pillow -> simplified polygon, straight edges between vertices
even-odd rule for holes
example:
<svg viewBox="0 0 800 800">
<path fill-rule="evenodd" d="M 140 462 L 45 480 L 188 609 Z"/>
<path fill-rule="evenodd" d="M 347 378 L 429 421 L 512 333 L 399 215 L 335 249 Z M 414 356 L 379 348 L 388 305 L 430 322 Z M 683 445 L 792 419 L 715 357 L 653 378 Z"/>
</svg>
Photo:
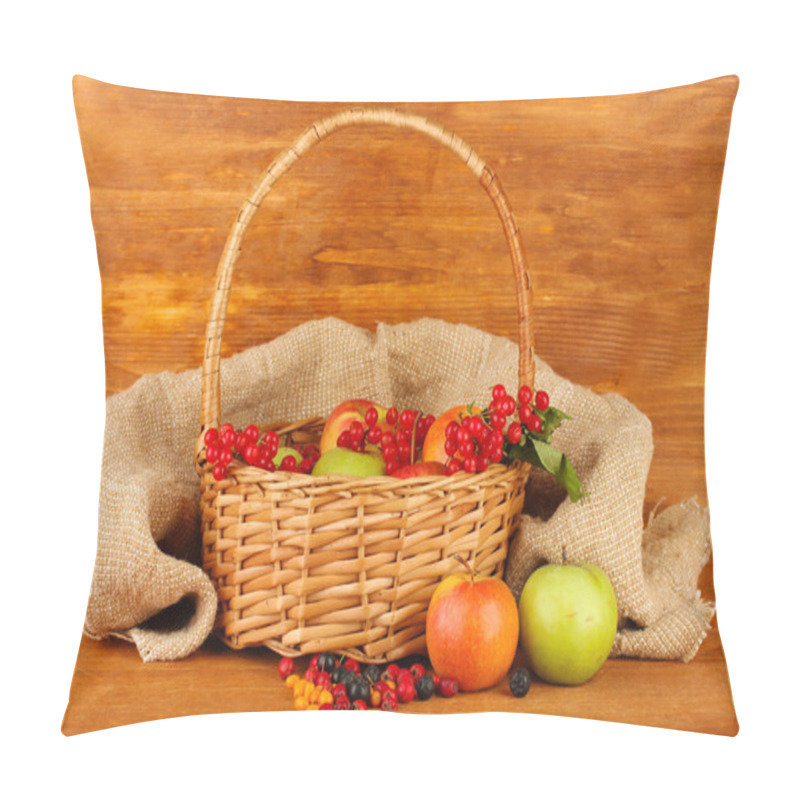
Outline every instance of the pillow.
<svg viewBox="0 0 800 800">
<path fill-rule="evenodd" d="M 642 511 L 646 519 L 662 504 L 672 508 L 692 497 L 705 507 L 703 396 L 708 289 L 716 215 L 737 78 L 727 77 L 688 86 L 633 95 L 572 99 L 399 105 L 399 109 L 424 115 L 464 138 L 498 172 L 530 258 L 537 353 L 555 372 L 590 390 L 620 394 L 650 419 L 654 454 Z M 491 206 L 457 158 L 417 133 L 374 126 L 345 129 L 304 155 L 262 204 L 246 230 L 228 305 L 222 356 L 228 357 L 288 333 L 301 323 L 333 316 L 367 331 L 428 316 L 517 341 L 516 291 L 508 262 L 508 245 Z M 101 282 L 108 407 L 156 373 L 188 373 L 202 362 L 207 314 L 216 268 L 236 212 L 266 166 L 311 123 L 347 106 L 342 104 L 300 103 L 186 95 L 125 88 L 76 76 L 73 91 L 90 190 Z M 79 667 L 83 658 L 108 658 L 120 676 L 148 651 L 105 639 L 110 635 L 138 642 L 169 639 L 170 628 L 197 624 L 205 588 L 196 588 L 192 604 L 177 589 L 167 609 L 140 606 L 112 591 L 101 602 L 125 606 L 127 628 L 101 631 L 88 619 L 63 730 L 75 732 L 126 722 L 214 710 L 195 697 L 170 705 L 156 695 L 149 704 L 122 701 L 91 714 L 92 698 L 109 689 Z M 676 686 L 665 684 L 650 718 L 600 702 L 577 706 L 567 695 L 519 709 L 734 734 L 736 723 L 718 631 L 714 625 L 688 668 L 714 703 L 714 714 L 693 710 L 687 693 L 685 714 L 675 714 Z M 197 556 L 197 538 L 169 535 L 176 516 L 166 493 L 151 555 L 172 557 L 167 582 Z M 200 670 L 205 657 L 225 658 L 235 670 L 248 662 L 210 638 L 192 657 Z M 508 697 L 495 692 L 452 710 L 504 710 Z M 644 667 L 615 659 L 603 669 L 623 686 Z M 714 602 L 710 560 L 699 580 L 699 591 L 709 604 Z M 241 697 L 230 696 L 230 710 L 245 710 Z M 637 655 L 635 646 L 616 655 Z"/>
</svg>

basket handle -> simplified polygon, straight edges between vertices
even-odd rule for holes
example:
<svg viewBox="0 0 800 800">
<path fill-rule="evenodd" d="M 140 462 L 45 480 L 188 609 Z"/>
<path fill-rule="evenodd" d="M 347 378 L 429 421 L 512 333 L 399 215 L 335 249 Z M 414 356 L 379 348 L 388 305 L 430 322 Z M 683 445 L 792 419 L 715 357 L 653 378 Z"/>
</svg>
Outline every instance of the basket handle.
<svg viewBox="0 0 800 800">
<path fill-rule="evenodd" d="M 262 201 L 280 177 L 313 146 L 338 129 L 356 125 L 387 125 L 423 133 L 452 150 L 474 174 L 494 205 L 502 225 L 510 252 L 517 294 L 519 337 L 519 382 L 533 387 L 534 369 L 532 318 L 532 290 L 530 277 L 518 228 L 506 196 L 497 177 L 474 150 L 455 134 L 421 116 L 392 109 L 374 108 L 356 108 L 335 113 L 314 123 L 299 136 L 291 146 L 278 155 L 262 175 L 252 195 L 244 201 L 231 228 L 217 269 L 216 284 L 206 328 L 206 341 L 202 375 L 201 422 L 203 429 L 220 424 L 220 362 L 221 343 L 233 272 L 246 228 Z"/>
</svg>

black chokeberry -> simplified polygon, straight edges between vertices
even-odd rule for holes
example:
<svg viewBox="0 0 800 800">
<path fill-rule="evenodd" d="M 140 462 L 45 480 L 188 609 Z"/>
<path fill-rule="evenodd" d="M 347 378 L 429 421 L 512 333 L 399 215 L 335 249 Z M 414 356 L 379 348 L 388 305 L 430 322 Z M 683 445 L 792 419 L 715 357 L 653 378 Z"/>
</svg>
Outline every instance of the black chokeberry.
<svg viewBox="0 0 800 800">
<path fill-rule="evenodd" d="M 336 666 L 336 658 L 334 654 L 329 652 L 324 652 L 319 655 L 317 661 L 317 670 L 332 673 Z"/>
<path fill-rule="evenodd" d="M 418 679 L 416 683 L 416 691 L 417 697 L 421 700 L 427 700 L 433 695 L 435 688 L 435 683 L 433 677 L 429 674 L 423 674 Z"/>
<path fill-rule="evenodd" d="M 345 683 L 348 697 L 353 703 L 357 700 L 362 700 L 368 702 L 370 698 L 370 687 L 368 682 L 365 678 L 358 676 L 353 679 L 350 683 Z"/>
<path fill-rule="evenodd" d="M 532 681 L 530 672 L 524 667 L 518 667 L 512 674 L 509 680 L 510 690 L 515 697 L 523 697 L 528 693 Z"/>
<path fill-rule="evenodd" d="M 381 668 L 374 664 L 367 664 L 362 671 L 363 676 L 372 684 L 376 683 L 380 680 Z"/>
</svg>

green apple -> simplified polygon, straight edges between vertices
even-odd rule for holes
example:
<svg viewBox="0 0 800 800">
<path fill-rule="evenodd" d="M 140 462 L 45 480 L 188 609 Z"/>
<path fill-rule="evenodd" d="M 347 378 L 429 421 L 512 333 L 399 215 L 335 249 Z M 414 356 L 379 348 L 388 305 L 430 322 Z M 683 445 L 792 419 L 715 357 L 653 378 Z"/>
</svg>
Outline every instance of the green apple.
<svg viewBox="0 0 800 800">
<path fill-rule="evenodd" d="M 519 598 L 520 632 L 521 646 L 534 672 L 546 682 L 563 685 L 580 685 L 593 677 L 606 660 L 611 650 L 617 630 L 617 603 L 612 585 L 605 572 L 593 565 L 562 565 L 552 564 L 538 568 L 527 579 Z"/>
<path fill-rule="evenodd" d="M 311 474 L 317 476 L 339 474 L 349 475 L 359 477 L 367 477 L 385 475 L 385 462 L 381 456 L 365 452 L 357 452 L 347 448 L 335 447 L 322 454 L 313 467 Z"/>
</svg>

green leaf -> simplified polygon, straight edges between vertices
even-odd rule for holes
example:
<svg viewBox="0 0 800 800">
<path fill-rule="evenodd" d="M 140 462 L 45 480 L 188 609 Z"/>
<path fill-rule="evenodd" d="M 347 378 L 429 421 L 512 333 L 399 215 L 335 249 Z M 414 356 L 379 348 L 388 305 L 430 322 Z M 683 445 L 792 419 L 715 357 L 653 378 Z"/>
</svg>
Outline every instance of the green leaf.
<svg viewBox="0 0 800 800">
<path fill-rule="evenodd" d="M 509 448 L 508 456 L 511 460 L 516 459 L 525 461 L 552 474 L 558 482 L 567 492 L 572 502 L 576 502 L 586 495 L 582 490 L 581 483 L 566 455 L 549 443 L 538 440 L 530 440 L 525 446 L 515 445 Z"/>
<path fill-rule="evenodd" d="M 569 415 L 550 405 L 544 412 L 539 411 L 537 412 L 542 419 L 542 430 L 540 435 L 546 442 L 550 442 L 554 431 L 561 425 L 562 421 L 572 419 Z"/>
</svg>

